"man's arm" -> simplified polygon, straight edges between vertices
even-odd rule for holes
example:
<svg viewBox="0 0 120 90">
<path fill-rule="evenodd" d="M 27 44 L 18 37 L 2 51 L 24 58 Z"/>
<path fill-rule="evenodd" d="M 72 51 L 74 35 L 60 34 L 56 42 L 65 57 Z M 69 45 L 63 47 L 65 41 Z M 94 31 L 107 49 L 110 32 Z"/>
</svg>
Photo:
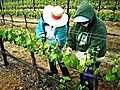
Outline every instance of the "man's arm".
<svg viewBox="0 0 120 90">
<path fill-rule="evenodd" d="M 37 39 L 40 39 L 45 37 L 45 34 L 43 28 L 43 21 L 41 17 L 38 22 L 38 24 L 36 30 L 36 35 Z"/>
</svg>

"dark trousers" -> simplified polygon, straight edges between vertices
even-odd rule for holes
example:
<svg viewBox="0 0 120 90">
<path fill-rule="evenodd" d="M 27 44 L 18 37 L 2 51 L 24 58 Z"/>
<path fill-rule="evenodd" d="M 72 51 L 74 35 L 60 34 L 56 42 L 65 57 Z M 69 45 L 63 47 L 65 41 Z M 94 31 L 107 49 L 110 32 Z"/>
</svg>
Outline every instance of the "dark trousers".
<svg viewBox="0 0 120 90">
<path fill-rule="evenodd" d="M 89 69 L 91 68 L 89 67 L 93 67 L 93 63 L 91 66 L 88 66 L 88 69 L 84 71 L 84 72 L 80 74 L 81 84 L 83 87 L 84 85 L 88 87 L 89 89 L 90 90 L 94 90 L 92 89 L 97 90 L 98 86 L 98 81 L 97 77 L 93 77 L 94 71 Z M 95 64 L 95 68 L 99 68 L 100 64 L 100 62 L 96 62 Z M 88 81 L 88 85 L 85 85 L 85 80 L 86 81 Z M 92 77 L 91 78 L 91 76 L 92 76 Z"/>
<path fill-rule="evenodd" d="M 69 72 L 67 68 L 64 64 L 63 62 L 59 62 L 59 65 L 62 72 L 63 76 L 70 76 Z M 50 62 L 49 60 L 50 70 L 53 72 L 51 73 L 57 74 L 58 72 L 57 67 L 56 69 L 56 64 L 54 62 Z"/>
<path fill-rule="evenodd" d="M 89 89 L 90 90 L 98 90 L 98 79 L 96 78 L 91 77 L 93 78 L 90 77 L 89 79 L 87 78 L 88 79 L 84 78 L 89 76 L 87 76 L 82 73 L 81 72 L 80 77 L 81 85 L 84 86 L 88 87 Z M 88 83 L 88 85 L 85 84 L 85 81 L 89 82 Z"/>
</svg>

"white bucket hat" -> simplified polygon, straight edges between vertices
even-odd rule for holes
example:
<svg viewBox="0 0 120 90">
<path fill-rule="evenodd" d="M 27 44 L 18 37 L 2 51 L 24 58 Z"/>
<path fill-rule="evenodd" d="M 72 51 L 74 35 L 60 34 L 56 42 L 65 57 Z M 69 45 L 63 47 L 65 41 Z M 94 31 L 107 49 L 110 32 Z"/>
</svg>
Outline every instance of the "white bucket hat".
<svg viewBox="0 0 120 90">
<path fill-rule="evenodd" d="M 89 19 L 83 16 L 78 16 L 74 18 L 74 22 L 85 22 L 89 21 Z"/>
<path fill-rule="evenodd" d="M 45 7 L 43 11 L 43 17 L 46 23 L 47 23 L 52 26 L 56 27 L 60 27 L 65 25 L 67 23 L 68 19 L 68 15 L 64 13 L 63 9 L 59 6 L 56 6 L 54 7 L 50 5 L 49 5 L 45 6 Z"/>
</svg>

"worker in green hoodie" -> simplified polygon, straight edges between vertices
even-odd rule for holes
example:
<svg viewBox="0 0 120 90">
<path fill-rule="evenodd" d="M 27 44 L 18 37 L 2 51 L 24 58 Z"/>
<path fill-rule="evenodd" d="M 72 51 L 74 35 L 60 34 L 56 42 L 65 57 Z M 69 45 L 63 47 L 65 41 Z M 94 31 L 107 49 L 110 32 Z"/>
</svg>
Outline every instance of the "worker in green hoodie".
<svg viewBox="0 0 120 90">
<path fill-rule="evenodd" d="M 69 33 L 68 34 L 68 46 L 72 48 L 72 49 L 76 51 L 76 57 L 80 60 L 84 55 L 86 52 L 89 53 L 90 56 L 93 56 L 93 50 L 98 52 L 97 57 L 102 59 L 103 61 L 106 51 L 106 46 L 107 32 L 106 27 L 103 21 L 97 17 L 96 13 L 95 13 L 94 9 L 90 3 L 86 0 L 82 2 L 76 12 L 74 18 L 74 24 Z M 94 73 L 94 71 L 89 69 L 88 67 L 88 69 L 83 72 L 85 73 L 80 74 L 80 76 L 82 83 L 87 80 L 89 84 L 88 85 L 89 89 L 92 90 L 93 88 L 93 77 L 91 77 Z M 100 62 L 96 63 L 96 68 L 98 68 L 100 64 Z M 91 60 L 93 60 L 92 57 Z M 99 51 L 98 49 L 99 47 Z"/>
</svg>

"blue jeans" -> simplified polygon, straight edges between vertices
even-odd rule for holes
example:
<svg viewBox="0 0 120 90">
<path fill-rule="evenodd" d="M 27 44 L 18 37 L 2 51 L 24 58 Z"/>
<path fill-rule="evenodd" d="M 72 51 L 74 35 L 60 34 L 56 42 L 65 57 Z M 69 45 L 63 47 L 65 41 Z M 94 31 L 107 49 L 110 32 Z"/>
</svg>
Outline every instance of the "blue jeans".
<svg viewBox="0 0 120 90">
<path fill-rule="evenodd" d="M 92 80 L 94 78 L 90 76 L 93 76 L 94 72 L 93 70 L 90 70 L 90 67 L 93 67 L 93 65 L 90 66 L 89 65 L 87 70 L 85 70 L 85 73 L 84 71 L 83 75 L 84 80 Z M 99 68 L 101 62 L 96 62 L 95 65 L 96 68 Z"/>
<path fill-rule="evenodd" d="M 89 67 L 93 67 L 93 65 L 90 66 L 89 65 L 87 70 L 85 70 L 85 72 L 80 74 L 81 84 L 83 87 L 84 85 L 88 87 L 90 89 L 88 90 L 93 90 L 93 80 L 95 79 L 95 90 L 97 90 L 98 86 L 98 82 L 97 78 L 96 78 L 93 77 L 94 71 L 89 69 L 91 68 Z M 96 62 L 95 64 L 96 68 L 99 68 L 100 64 L 100 62 Z M 86 81 L 88 81 L 88 85 L 85 85 L 85 80 Z"/>
</svg>

